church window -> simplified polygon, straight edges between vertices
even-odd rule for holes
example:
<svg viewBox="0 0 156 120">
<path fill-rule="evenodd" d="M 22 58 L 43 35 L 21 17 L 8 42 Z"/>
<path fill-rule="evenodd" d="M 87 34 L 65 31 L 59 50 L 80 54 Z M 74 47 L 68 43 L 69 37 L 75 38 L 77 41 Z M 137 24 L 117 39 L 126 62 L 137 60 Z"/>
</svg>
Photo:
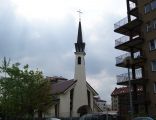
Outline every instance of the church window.
<svg viewBox="0 0 156 120">
<path fill-rule="evenodd" d="M 73 97 L 74 89 L 73 89 L 71 90 L 70 91 L 70 116 L 72 116 L 73 104 Z"/>
<path fill-rule="evenodd" d="M 81 64 L 81 57 L 78 57 L 78 64 Z"/>
<path fill-rule="evenodd" d="M 56 104 L 55 107 L 55 117 L 58 117 L 59 112 L 58 109 L 58 104 Z"/>
<path fill-rule="evenodd" d="M 90 91 L 87 90 L 88 100 L 88 106 L 91 106 L 90 101 Z"/>
</svg>

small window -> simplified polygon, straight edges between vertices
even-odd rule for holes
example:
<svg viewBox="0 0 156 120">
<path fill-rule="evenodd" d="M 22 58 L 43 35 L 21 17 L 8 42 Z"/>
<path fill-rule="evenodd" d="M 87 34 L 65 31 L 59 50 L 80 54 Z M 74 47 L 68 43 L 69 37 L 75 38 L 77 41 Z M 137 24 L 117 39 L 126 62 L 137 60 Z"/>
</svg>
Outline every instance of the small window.
<svg viewBox="0 0 156 120">
<path fill-rule="evenodd" d="M 151 10 L 151 4 L 148 4 L 144 6 L 144 12 L 145 14 L 150 12 Z"/>
<path fill-rule="evenodd" d="M 148 32 L 152 31 L 153 25 L 152 26 L 151 22 L 150 22 L 146 24 L 146 32 Z"/>
<path fill-rule="evenodd" d="M 154 19 L 153 22 L 153 29 L 156 30 L 156 19 Z"/>
<path fill-rule="evenodd" d="M 151 39 L 149 46 L 150 44 L 150 50 L 155 50 L 156 48 L 156 39 L 152 40 Z"/>
<path fill-rule="evenodd" d="M 151 2 L 151 8 L 152 10 L 156 9 L 156 0 L 155 0 Z"/>
<path fill-rule="evenodd" d="M 156 93 L 156 82 L 154 82 L 154 93 Z"/>
<path fill-rule="evenodd" d="M 156 60 L 155 60 L 151 62 L 152 67 L 152 71 L 156 71 Z"/>
<path fill-rule="evenodd" d="M 81 57 L 78 57 L 78 64 L 81 64 Z"/>
</svg>

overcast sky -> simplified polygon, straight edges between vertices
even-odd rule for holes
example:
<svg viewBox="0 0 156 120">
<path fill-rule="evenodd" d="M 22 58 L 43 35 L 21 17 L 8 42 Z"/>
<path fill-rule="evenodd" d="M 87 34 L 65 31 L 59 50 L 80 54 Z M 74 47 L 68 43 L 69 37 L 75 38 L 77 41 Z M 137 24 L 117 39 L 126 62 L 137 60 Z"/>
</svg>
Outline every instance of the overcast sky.
<svg viewBox="0 0 156 120">
<path fill-rule="evenodd" d="M 82 15 L 82 23 L 83 39 L 86 44 L 86 68 L 87 80 L 91 85 L 100 95 L 102 99 L 107 100 L 110 104 L 110 95 L 112 91 L 116 85 L 116 75 L 125 72 L 120 69 L 115 67 L 115 57 L 120 55 L 122 53 L 114 49 L 115 40 L 121 36 L 113 32 L 114 28 L 114 23 L 125 17 L 126 17 L 126 0 L 0 0 L 0 56 L 1 60 L 5 55 L 7 58 L 11 58 L 12 63 L 19 62 L 23 65 L 28 64 L 33 69 L 38 69 L 42 70 L 45 76 L 62 76 L 67 78 L 72 79 L 74 75 L 74 65 L 75 59 L 74 50 L 75 52 L 74 43 L 76 42 L 77 36 L 78 23 L 79 17 L 77 12 L 80 8 L 83 13 Z"/>
</svg>

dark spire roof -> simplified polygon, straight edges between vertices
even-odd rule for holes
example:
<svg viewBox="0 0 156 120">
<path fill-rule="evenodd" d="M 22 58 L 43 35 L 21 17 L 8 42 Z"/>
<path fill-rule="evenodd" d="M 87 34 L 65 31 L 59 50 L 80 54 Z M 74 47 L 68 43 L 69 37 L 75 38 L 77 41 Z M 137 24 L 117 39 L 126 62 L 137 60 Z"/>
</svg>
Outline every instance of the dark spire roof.
<svg viewBox="0 0 156 120">
<path fill-rule="evenodd" d="M 83 41 L 82 34 L 81 21 L 79 21 L 78 31 L 77 42 L 76 44 L 75 42 L 75 46 L 76 52 L 84 52 L 85 48 L 85 43 Z"/>
<path fill-rule="evenodd" d="M 77 39 L 77 43 L 82 43 L 83 42 L 82 35 L 81 22 L 82 21 L 79 21 L 78 34 Z"/>
</svg>

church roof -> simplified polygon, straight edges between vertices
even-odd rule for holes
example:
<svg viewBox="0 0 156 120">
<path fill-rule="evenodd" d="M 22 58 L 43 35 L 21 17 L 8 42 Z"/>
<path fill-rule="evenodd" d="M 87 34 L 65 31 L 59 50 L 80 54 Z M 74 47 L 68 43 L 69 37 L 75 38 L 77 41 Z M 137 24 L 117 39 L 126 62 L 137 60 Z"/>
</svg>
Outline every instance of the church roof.
<svg viewBox="0 0 156 120">
<path fill-rule="evenodd" d="M 76 83 L 76 80 L 69 80 L 61 82 L 53 83 L 51 87 L 52 87 L 52 94 L 59 94 L 63 93 L 70 87 L 75 83 Z"/>
<path fill-rule="evenodd" d="M 65 80 L 67 79 L 63 80 L 63 81 L 58 79 L 56 82 L 53 82 L 53 79 L 51 82 L 52 86 L 51 84 L 51 90 L 52 94 L 61 94 L 65 92 L 67 90 L 77 82 L 78 81 L 73 79 L 71 80 Z M 98 93 L 92 88 L 88 82 L 87 83 L 87 88 L 92 91 L 92 92 L 94 96 L 98 95 Z"/>
</svg>

